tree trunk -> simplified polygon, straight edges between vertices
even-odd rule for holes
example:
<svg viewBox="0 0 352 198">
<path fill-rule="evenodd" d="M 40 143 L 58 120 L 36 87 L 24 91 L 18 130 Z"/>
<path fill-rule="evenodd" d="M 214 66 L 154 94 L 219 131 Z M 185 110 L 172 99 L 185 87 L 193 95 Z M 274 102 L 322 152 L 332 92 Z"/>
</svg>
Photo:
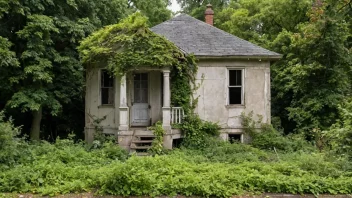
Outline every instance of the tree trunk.
<svg viewBox="0 0 352 198">
<path fill-rule="evenodd" d="M 40 126 L 42 118 L 42 106 L 41 106 L 38 111 L 33 111 L 32 114 L 33 115 L 31 128 L 30 133 L 30 139 L 33 140 L 40 140 Z"/>
</svg>

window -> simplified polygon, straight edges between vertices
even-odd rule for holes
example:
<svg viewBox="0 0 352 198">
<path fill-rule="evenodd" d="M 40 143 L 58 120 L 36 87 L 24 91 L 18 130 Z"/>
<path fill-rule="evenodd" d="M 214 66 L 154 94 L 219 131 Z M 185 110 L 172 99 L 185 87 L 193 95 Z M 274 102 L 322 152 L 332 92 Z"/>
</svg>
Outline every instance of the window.
<svg viewBox="0 0 352 198">
<path fill-rule="evenodd" d="M 228 85 L 229 93 L 229 104 L 243 104 L 243 81 L 242 76 L 243 70 L 229 70 L 229 87 Z"/>
<path fill-rule="evenodd" d="M 230 143 L 235 143 L 242 142 L 241 139 L 242 139 L 242 135 L 240 134 L 228 134 L 228 139 Z"/>
<path fill-rule="evenodd" d="M 134 103 L 148 103 L 148 74 L 146 73 L 136 73 L 134 76 Z"/>
<path fill-rule="evenodd" d="M 107 71 L 108 70 L 101 70 L 101 104 L 104 105 L 112 105 L 114 102 L 114 78 L 109 75 Z"/>
</svg>

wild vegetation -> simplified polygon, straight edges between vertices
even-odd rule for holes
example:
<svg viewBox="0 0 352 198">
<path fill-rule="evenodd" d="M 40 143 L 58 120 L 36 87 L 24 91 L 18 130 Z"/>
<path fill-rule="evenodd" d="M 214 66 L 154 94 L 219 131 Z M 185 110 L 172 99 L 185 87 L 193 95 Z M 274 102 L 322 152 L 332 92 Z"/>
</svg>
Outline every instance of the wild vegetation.
<svg viewBox="0 0 352 198">
<path fill-rule="evenodd" d="M 232 195 L 269 192 L 283 193 L 342 194 L 352 193 L 352 104 L 351 99 L 352 31 L 352 2 L 348 0 L 209 0 L 215 10 L 215 26 L 237 36 L 282 54 L 283 58 L 271 66 L 272 86 L 272 102 L 273 126 L 254 121 L 255 113 L 241 116 L 246 135 L 252 136 L 250 145 L 218 141 L 219 129 L 217 124 L 203 121 L 191 113 L 196 101 L 191 94 L 196 85 L 190 85 L 197 70 L 194 57 L 186 55 L 165 39 L 152 33 L 148 28 L 170 18 L 172 13 L 165 7 L 170 3 L 166 0 L 139 1 L 135 0 L 111 0 L 105 1 L 83 0 L 58 1 L 0 0 L 0 110 L 4 110 L 0 115 L 0 192 L 26 192 L 50 195 L 80 192 L 95 192 L 99 194 L 126 195 L 189 195 L 227 197 Z M 90 146 L 80 140 L 84 123 L 84 67 L 99 59 L 95 56 L 108 58 L 110 71 L 116 75 L 122 75 L 134 66 L 139 66 L 147 63 L 159 67 L 172 65 L 172 104 L 186 108 L 188 115 L 180 127 L 186 136 L 181 148 L 171 151 L 163 151 L 161 143 L 163 131 L 159 124 L 153 129 L 158 138 L 153 144 L 152 156 L 142 158 L 129 155 L 117 146 L 115 140 L 100 133 L 98 119 L 96 141 Z M 178 0 L 183 11 L 203 21 L 204 4 L 208 1 L 196 0 Z M 136 53 L 121 50 L 116 57 L 115 45 L 125 44 Z M 154 54 L 141 59 L 141 50 L 152 49 Z"/>
<path fill-rule="evenodd" d="M 16 126 L 23 126 L 21 131 L 33 139 L 55 140 L 57 136 L 66 137 L 72 131 L 78 138 L 82 137 L 84 105 L 83 101 L 84 69 L 79 59 L 77 47 L 82 40 L 93 32 L 104 26 L 114 24 L 138 10 L 147 17 L 143 27 L 150 27 L 170 18 L 172 13 L 165 7 L 170 3 L 166 0 L 139 1 L 129 0 L 97 1 L 85 0 L 62 1 L 54 2 L 48 0 L 39 2 L 1 0 L 0 5 L 0 55 L 1 59 L 0 66 L 0 109 L 4 109 L 7 117 L 13 117 Z M 342 119 L 339 107 L 350 100 L 350 92 L 351 76 L 349 71 L 352 64 L 351 51 L 352 41 L 351 2 L 347 0 L 214 0 L 207 1 L 195 0 L 176 0 L 180 3 L 182 11 L 203 20 L 204 3 L 211 3 L 215 11 L 215 26 L 237 36 L 279 53 L 283 54 L 283 58 L 271 66 L 272 86 L 272 108 L 273 120 L 278 120 L 285 134 L 296 133 L 303 133 L 306 139 L 311 140 L 315 139 L 315 131 L 325 131 L 338 124 Z M 185 85 L 190 76 L 181 73 L 193 73 L 179 68 L 171 74 L 173 81 L 173 102 L 178 106 L 189 103 L 192 90 Z M 149 60 L 155 62 L 168 62 L 169 58 Z M 117 26 L 113 25 L 100 31 L 102 33 Z"/>
<path fill-rule="evenodd" d="M 57 139 L 53 144 L 43 141 L 30 143 L 16 137 L 19 129 L 14 127 L 11 121 L 5 121 L 1 117 L 0 126 L 0 136 L 2 144 L 0 146 L 0 192 L 36 193 L 46 195 L 53 195 L 80 192 L 94 192 L 100 194 L 125 195 L 147 195 L 151 196 L 180 194 L 187 195 L 226 197 L 241 194 L 269 192 L 275 193 L 308 193 L 317 195 L 322 193 L 339 194 L 345 194 L 352 193 L 352 162 L 344 155 L 335 155 L 334 150 L 326 150 L 322 153 L 306 141 L 302 145 L 303 140 L 290 139 L 277 135 L 273 138 L 274 129 L 260 133 L 260 136 L 253 136 L 253 145 L 223 142 L 203 131 L 205 146 L 199 147 L 198 142 L 188 143 L 184 147 L 168 152 L 164 155 L 158 155 L 146 157 L 128 156 L 128 154 L 112 141 L 107 141 L 96 147 L 80 142 L 76 142 L 72 139 Z M 274 143 L 278 140 L 286 142 L 294 142 L 283 147 Z M 250 117 L 243 115 L 249 123 L 254 123 Z M 254 130 L 255 128 L 249 126 L 248 130 Z"/>
<path fill-rule="evenodd" d="M 95 32 L 90 36 L 83 40 L 78 48 L 83 65 L 87 67 L 96 67 L 100 64 L 106 64 L 100 60 L 107 61 L 107 70 L 114 75 L 120 77 L 131 71 L 148 65 L 149 67 L 161 69 L 167 67 L 171 69 L 171 105 L 183 107 L 186 113 L 190 113 L 193 106 L 192 95 L 192 90 L 195 86 L 195 76 L 198 69 L 194 55 L 186 55 L 172 43 L 165 38 L 156 34 L 149 29 L 147 23 L 148 19 L 138 12 L 124 19 L 118 24 L 107 26 Z"/>
<path fill-rule="evenodd" d="M 117 23 L 124 18 L 138 10 L 149 18 L 148 24 L 152 26 L 171 18 L 171 12 L 165 7 L 169 4 L 167 0 L 152 0 L 148 1 L 128 0 L 104 0 L 100 1 L 90 0 L 61 0 L 57 1 L 47 0 L 40 1 L 20 0 L 0 0 L 0 59 L 0 110 L 6 109 L 6 115 L 14 118 L 16 125 L 23 126 L 23 133 L 28 134 L 31 139 L 37 140 L 42 139 L 55 140 L 57 136 L 67 137 L 70 132 L 76 133 L 78 137 L 82 138 L 82 130 L 84 126 L 84 69 L 79 59 L 77 48 L 80 42 L 94 31 L 104 26 Z"/>
</svg>

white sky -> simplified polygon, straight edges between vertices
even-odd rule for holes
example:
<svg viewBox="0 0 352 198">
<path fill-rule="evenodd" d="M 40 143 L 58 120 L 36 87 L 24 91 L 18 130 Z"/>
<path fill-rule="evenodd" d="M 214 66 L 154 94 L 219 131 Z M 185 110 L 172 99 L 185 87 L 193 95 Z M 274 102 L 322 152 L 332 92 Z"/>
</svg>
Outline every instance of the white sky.
<svg viewBox="0 0 352 198">
<path fill-rule="evenodd" d="M 172 10 L 174 12 L 180 11 L 180 9 L 181 9 L 179 4 L 178 4 L 176 0 L 170 0 L 172 1 L 172 5 L 167 7 L 169 8 L 168 9 Z"/>
</svg>

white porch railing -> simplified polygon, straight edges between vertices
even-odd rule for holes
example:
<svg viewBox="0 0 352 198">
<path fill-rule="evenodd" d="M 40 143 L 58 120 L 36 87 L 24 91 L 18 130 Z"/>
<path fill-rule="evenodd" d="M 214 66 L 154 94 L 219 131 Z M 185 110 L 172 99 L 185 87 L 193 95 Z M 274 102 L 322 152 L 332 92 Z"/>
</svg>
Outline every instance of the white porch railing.
<svg viewBox="0 0 352 198">
<path fill-rule="evenodd" d="M 180 124 L 182 121 L 184 117 L 185 116 L 184 111 L 182 107 L 172 107 L 171 112 L 171 124 Z"/>
</svg>

